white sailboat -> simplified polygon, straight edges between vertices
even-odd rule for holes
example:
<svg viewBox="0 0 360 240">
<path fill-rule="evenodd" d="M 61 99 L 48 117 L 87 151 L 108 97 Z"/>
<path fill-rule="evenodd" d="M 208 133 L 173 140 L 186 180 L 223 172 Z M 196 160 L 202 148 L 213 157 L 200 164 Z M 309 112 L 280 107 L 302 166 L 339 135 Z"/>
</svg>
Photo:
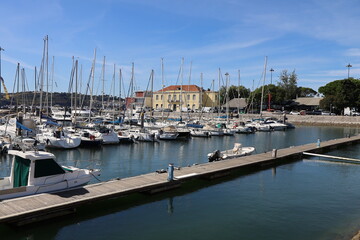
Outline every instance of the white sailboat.
<svg viewBox="0 0 360 240">
<path fill-rule="evenodd" d="M 59 127 L 55 129 L 53 128 L 43 128 L 41 133 L 37 135 L 38 140 L 39 138 L 40 143 L 44 143 L 46 147 L 52 148 L 69 149 L 77 148 L 81 143 L 81 137 L 66 132 L 61 128 L 63 127 Z"/>
</svg>

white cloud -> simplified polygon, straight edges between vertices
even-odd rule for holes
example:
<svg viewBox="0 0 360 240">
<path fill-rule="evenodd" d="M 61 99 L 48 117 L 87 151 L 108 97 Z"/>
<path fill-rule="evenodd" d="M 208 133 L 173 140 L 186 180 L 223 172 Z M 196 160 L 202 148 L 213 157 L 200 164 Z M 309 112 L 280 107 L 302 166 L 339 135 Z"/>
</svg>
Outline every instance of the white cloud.
<svg viewBox="0 0 360 240">
<path fill-rule="evenodd" d="M 347 50 L 346 49 L 345 55 L 347 56 L 351 56 L 360 57 L 360 48 L 352 48 Z"/>
<path fill-rule="evenodd" d="M 11 63 L 15 65 L 17 65 L 19 62 L 21 68 L 25 68 L 29 69 L 34 70 L 34 66 L 32 66 L 29 64 L 21 60 L 15 59 L 2 54 L 2 56 L 1 60 L 4 61 Z"/>
</svg>

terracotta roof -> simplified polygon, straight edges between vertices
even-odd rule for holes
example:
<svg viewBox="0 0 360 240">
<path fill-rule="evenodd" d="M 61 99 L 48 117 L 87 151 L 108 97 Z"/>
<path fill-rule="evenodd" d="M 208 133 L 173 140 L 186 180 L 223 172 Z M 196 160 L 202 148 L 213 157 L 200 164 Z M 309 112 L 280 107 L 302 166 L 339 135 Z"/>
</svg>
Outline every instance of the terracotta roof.
<svg viewBox="0 0 360 240">
<path fill-rule="evenodd" d="M 182 85 L 182 90 L 185 92 L 200 92 L 201 90 L 201 88 L 196 85 Z M 181 89 L 181 85 L 172 85 L 167 87 L 166 87 L 158 91 L 158 92 L 162 92 L 162 91 L 166 92 L 171 91 L 176 91 Z"/>
</svg>

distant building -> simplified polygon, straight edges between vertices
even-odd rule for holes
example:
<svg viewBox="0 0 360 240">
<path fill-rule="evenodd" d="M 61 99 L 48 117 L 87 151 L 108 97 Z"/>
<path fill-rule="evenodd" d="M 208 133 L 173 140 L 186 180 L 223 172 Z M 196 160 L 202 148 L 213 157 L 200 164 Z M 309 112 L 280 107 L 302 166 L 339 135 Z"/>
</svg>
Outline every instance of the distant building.
<svg viewBox="0 0 360 240">
<path fill-rule="evenodd" d="M 239 110 L 240 112 L 244 112 L 247 106 L 246 98 L 234 98 L 229 101 L 229 111 Z M 222 109 L 226 109 L 227 105 L 225 103 L 223 106 L 222 104 Z"/>
<path fill-rule="evenodd" d="M 296 108 L 300 110 L 313 110 L 319 108 L 320 104 L 320 101 L 324 98 L 322 97 L 299 97 L 293 100 L 296 105 Z"/>
<path fill-rule="evenodd" d="M 213 91 L 205 90 L 195 85 L 171 85 L 160 90 L 154 93 L 152 97 L 152 107 L 155 109 L 167 108 L 175 111 L 179 111 L 186 108 L 192 110 L 200 109 L 203 107 L 218 107 L 218 99 L 219 95 L 218 92 Z"/>
<path fill-rule="evenodd" d="M 134 95 L 134 97 L 129 97 L 125 98 L 125 100 L 126 108 L 129 109 L 131 105 L 134 108 L 132 109 L 136 109 L 148 106 L 149 107 L 151 106 L 151 102 L 152 92 L 148 91 L 136 91 Z"/>
</svg>

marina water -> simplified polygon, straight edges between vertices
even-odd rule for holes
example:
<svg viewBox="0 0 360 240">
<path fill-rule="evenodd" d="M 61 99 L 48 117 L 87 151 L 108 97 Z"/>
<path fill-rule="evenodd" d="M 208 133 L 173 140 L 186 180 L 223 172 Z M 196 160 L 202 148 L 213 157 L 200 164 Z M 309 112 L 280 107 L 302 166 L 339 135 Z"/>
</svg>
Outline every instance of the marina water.
<svg viewBox="0 0 360 240">
<path fill-rule="evenodd" d="M 211 181 L 198 180 L 187 183 L 180 189 L 153 195 L 135 194 L 122 198 L 109 200 L 79 208 L 76 214 L 18 228 L 0 225 L 1 239 L 51 239 L 65 240 L 72 239 L 350 239 L 360 228 L 360 165 L 323 161 L 316 158 L 309 158 L 268 169 L 258 170 L 247 169 L 233 176 Z M 140 143 L 129 145 L 104 146 L 97 149 L 51 150 L 61 165 L 71 165 L 79 167 L 100 168 L 103 172 L 98 180 L 104 181 L 116 178 L 123 178 L 153 172 L 160 169 L 166 169 L 169 163 L 173 163 L 177 168 L 207 162 L 207 154 L 216 150 L 231 149 L 236 141 L 245 146 L 254 146 L 257 154 L 288 147 L 328 140 L 359 134 L 358 128 L 299 126 L 295 129 L 276 132 L 258 132 L 254 134 L 206 138 L 192 138 L 187 141 L 162 141 L 158 143 Z M 326 154 L 360 159 L 360 150 L 358 145 L 350 145 L 333 151 Z M 7 156 L 0 159 L 0 176 L 10 175 L 10 160 Z M 97 183 L 95 178 L 91 183 Z"/>
</svg>

